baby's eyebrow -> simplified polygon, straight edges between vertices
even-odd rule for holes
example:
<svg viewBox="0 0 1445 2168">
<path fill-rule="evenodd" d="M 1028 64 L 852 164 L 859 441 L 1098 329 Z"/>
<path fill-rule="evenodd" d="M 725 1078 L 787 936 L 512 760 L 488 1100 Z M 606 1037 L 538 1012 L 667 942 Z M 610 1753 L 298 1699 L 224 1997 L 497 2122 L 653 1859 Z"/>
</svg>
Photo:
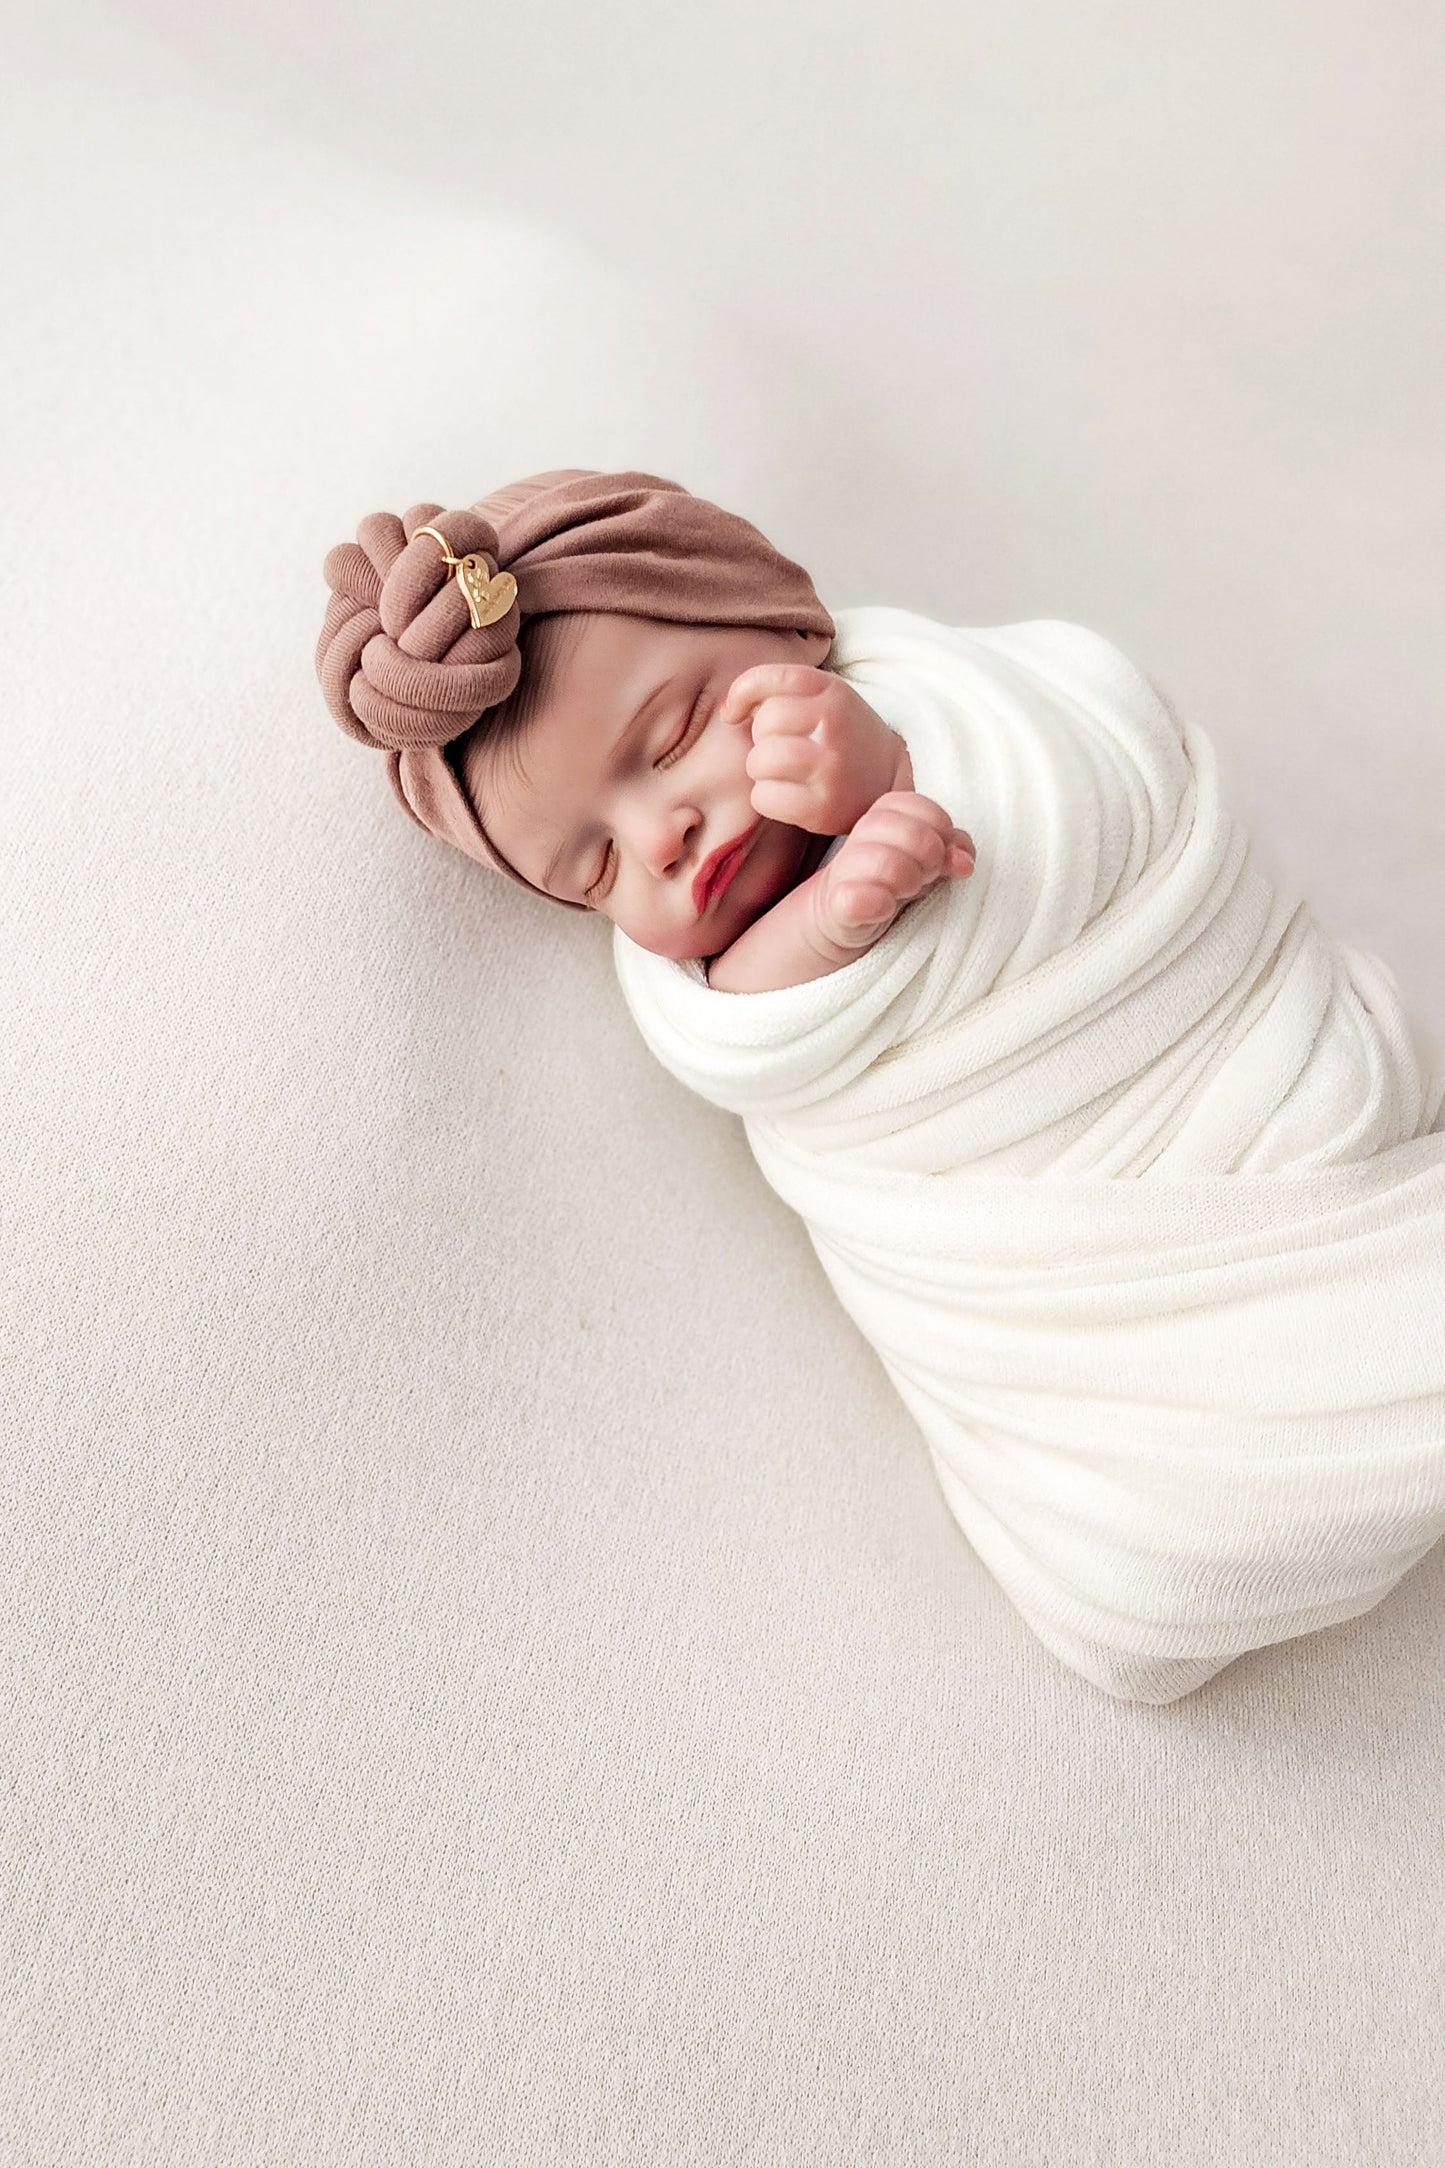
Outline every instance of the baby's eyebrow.
<svg viewBox="0 0 1445 2168">
<path fill-rule="evenodd" d="M 670 690 L 674 682 L 674 675 L 670 672 L 647 697 L 630 722 L 619 735 L 604 772 L 605 780 L 612 780 L 621 764 L 622 757 L 651 715 L 661 697 Z M 576 839 L 564 837 L 544 871 L 541 886 L 550 888 L 554 873 L 559 863 L 573 845 Z"/>
</svg>

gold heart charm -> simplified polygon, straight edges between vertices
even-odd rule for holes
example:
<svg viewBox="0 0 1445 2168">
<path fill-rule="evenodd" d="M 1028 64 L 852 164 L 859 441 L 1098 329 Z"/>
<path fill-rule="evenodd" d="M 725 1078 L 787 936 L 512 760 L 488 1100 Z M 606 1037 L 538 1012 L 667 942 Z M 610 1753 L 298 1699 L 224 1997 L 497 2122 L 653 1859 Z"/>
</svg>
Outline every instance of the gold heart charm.
<svg viewBox="0 0 1445 2168">
<path fill-rule="evenodd" d="M 489 575 L 484 557 L 476 553 L 469 553 L 456 562 L 456 577 L 468 604 L 473 628 L 478 629 L 503 617 L 511 607 L 517 593 L 517 581 L 508 570 Z"/>
</svg>

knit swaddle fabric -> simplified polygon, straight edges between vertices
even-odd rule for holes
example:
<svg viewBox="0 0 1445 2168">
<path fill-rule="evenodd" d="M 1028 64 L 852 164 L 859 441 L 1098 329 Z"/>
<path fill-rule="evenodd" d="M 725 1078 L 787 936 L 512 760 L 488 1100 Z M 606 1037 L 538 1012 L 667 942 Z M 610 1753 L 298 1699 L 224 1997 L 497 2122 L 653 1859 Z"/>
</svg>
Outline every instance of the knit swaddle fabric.
<svg viewBox="0 0 1445 2168">
<path fill-rule="evenodd" d="M 1222 803 L 1214 748 L 1107 639 L 1066 622 L 955 629 L 896 608 L 838 610 L 830 663 L 907 742 L 917 790 L 937 800 L 977 843 L 977 871 L 918 897 L 875 945 L 841 970 L 798 986 L 742 995 L 709 987 L 701 962 L 656 957 L 614 929 L 614 962 L 628 1007 L 656 1058 L 693 1091 L 741 1116 L 761 1173 L 804 1222 L 826 1275 L 921 1428 L 948 1505 L 969 1542 L 1045 1647 L 1110 1695 L 1161 1704 L 1190 1693 L 1241 1654 L 1367 1612 L 1445 1532 L 1445 1087 L 1445 1072 L 1384 963 L 1324 932 Z"/>
</svg>

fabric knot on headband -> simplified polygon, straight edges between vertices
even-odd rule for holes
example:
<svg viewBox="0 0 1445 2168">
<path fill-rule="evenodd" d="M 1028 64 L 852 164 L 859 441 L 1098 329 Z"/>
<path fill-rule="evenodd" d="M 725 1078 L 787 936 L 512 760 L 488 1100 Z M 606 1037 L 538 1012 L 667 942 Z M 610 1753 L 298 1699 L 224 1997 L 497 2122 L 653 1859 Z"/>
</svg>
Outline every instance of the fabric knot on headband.
<svg viewBox="0 0 1445 2168">
<path fill-rule="evenodd" d="M 803 567 L 777 551 L 754 525 L 667 479 L 646 472 L 561 469 L 530 476 L 459 510 L 422 502 L 402 516 L 376 511 L 360 520 L 355 539 L 329 549 L 322 568 L 331 591 L 315 656 L 316 672 L 331 713 L 352 738 L 387 755 L 388 780 L 402 808 L 429 832 L 540 894 L 491 842 L 461 780 L 457 742 L 515 690 L 524 664 L 518 637 L 530 619 L 562 613 L 616 613 L 673 622 L 835 635 L 836 627 Z"/>
<path fill-rule="evenodd" d="M 340 725 L 361 742 L 386 751 L 442 744 L 466 731 L 486 709 L 507 698 L 521 673 L 515 638 L 520 625 L 516 578 L 507 573 L 506 608 L 477 625 L 464 588 L 451 578 L 450 543 L 439 557 L 431 518 L 445 517 L 448 534 L 461 546 L 472 586 L 489 581 L 498 566 L 499 540 L 494 527 L 475 510 L 445 512 L 439 504 L 413 506 L 403 520 L 387 512 L 370 513 L 359 523 L 356 541 L 337 545 L 327 553 L 322 570 L 331 589 L 317 651 L 316 669 L 329 706 Z"/>
</svg>

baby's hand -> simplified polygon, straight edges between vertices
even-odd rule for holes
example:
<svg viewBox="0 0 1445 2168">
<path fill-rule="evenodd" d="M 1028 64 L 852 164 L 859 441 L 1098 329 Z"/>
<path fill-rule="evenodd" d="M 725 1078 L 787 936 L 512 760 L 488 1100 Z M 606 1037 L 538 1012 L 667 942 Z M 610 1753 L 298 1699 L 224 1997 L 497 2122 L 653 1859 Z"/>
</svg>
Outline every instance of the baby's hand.
<svg viewBox="0 0 1445 2168">
<path fill-rule="evenodd" d="M 943 877 L 969 877 L 976 861 L 972 838 L 954 826 L 947 810 L 931 799 L 911 791 L 889 791 L 861 817 L 822 871 L 817 893 L 815 928 L 821 940 L 847 952 L 861 952 L 879 938 L 903 905 Z"/>
<path fill-rule="evenodd" d="M 759 815 L 819 834 L 846 834 L 878 799 L 893 789 L 905 751 L 902 740 L 843 678 L 831 672 L 803 664 L 767 663 L 745 669 L 728 688 L 718 711 L 722 719 L 751 729 L 753 744 L 745 765 L 754 782 L 750 802 Z"/>
</svg>

